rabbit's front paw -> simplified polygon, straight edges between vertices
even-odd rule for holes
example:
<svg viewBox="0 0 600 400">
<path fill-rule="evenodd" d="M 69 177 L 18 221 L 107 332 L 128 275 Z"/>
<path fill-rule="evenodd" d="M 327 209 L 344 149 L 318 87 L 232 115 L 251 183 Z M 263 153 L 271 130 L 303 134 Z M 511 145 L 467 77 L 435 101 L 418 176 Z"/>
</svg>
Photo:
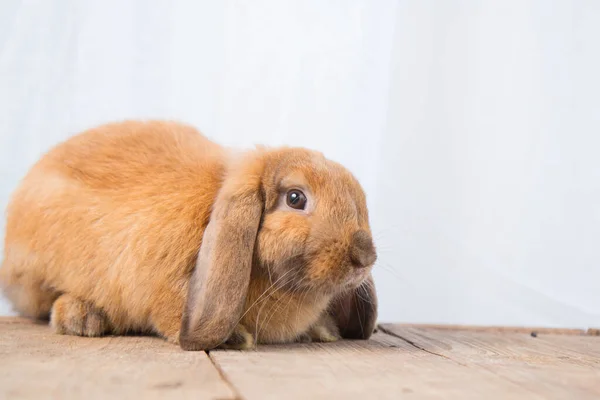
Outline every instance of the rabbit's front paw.
<svg viewBox="0 0 600 400">
<path fill-rule="evenodd" d="M 300 341 L 309 342 L 333 342 L 339 340 L 341 337 L 338 329 L 333 319 L 328 315 L 323 315 L 317 323 L 313 326 L 304 334 L 300 337 Z"/>
<path fill-rule="evenodd" d="M 225 349 L 246 350 L 253 349 L 255 345 L 253 335 L 242 325 L 238 325 L 225 343 L 221 344 L 218 348 Z"/>
<path fill-rule="evenodd" d="M 323 325 L 317 325 L 313 327 L 308 333 L 312 341 L 317 342 L 332 342 L 336 341 L 340 339 L 339 334 L 335 331 L 330 330 L 329 328 Z"/>
</svg>

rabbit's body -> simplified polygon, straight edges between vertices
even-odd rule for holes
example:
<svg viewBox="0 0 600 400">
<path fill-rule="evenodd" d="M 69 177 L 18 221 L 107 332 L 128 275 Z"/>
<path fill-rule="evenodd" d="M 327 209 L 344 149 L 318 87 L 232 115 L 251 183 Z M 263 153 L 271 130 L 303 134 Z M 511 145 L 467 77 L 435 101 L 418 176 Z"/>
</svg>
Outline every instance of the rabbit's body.
<svg viewBox="0 0 600 400">
<path fill-rule="evenodd" d="M 8 288 L 7 293 L 21 313 L 36 317 L 45 317 L 49 315 L 52 300 L 62 293 L 68 293 L 80 299 L 86 299 L 105 312 L 117 333 L 131 330 L 154 331 L 173 340 L 177 337 L 188 284 L 211 208 L 224 175 L 222 149 L 205 139 L 194 130 L 168 124 L 142 124 L 131 122 L 115 130 L 109 125 L 75 137 L 48 153 L 35 165 L 13 197 L 8 213 L 5 258 L 1 271 Z"/>
<path fill-rule="evenodd" d="M 207 139 L 191 127 L 171 122 L 128 122 L 103 126 L 74 137 L 50 151 L 31 169 L 9 204 L 5 245 L 5 255 L 0 276 L 5 292 L 21 314 L 46 319 L 52 312 L 52 323 L 59 332 L 92 336 L 106 333 L 153 332 L 175 343 L 179 342 L 188 293 L 196 290 L 190 284 L 206 229 L 231 167 L 233 154 Z M 262 343 L 293 341 L 312 330 L 332 325 L 325 312 L 335 292 L 291 288 L 282 273 L 273 278 L 268 268 L 260 268 L 253 264 L 242 315 L 237 317 L 241 327 L 233 332 Z"/>
</svg>

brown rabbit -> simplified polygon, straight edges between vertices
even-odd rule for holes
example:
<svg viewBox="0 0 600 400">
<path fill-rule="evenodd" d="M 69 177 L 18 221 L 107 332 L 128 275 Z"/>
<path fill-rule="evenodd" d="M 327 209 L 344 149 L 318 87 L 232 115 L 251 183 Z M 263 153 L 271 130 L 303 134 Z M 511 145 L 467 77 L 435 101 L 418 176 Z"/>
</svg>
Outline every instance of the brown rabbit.
<svg viewBox="0 0 600 400">
<path fill-rule="evenodd" d="M 48 319 L 58 333 L 88 336 L 134 332 L 155 333 L 185 349 L 248 348 L 257 343 L 282 343 L 300 340 L 332 341 L 341 337 L 363 339 L 371 337 L 378 309 L 371 271 L 376 255 L 371 236 L 364 192 L 349 171 L 316 152 L 298 148 L 255 149 L 238 155 L 206 139 L 194 127 L 172 122 L 127 122 L 104 125 L 80 134 L 55 147 L 32 168 L 14 195 L 8 208 L 4 258 L 0 278 L 4 292 L 21 314 L 35 318 Z"/>
</svg>

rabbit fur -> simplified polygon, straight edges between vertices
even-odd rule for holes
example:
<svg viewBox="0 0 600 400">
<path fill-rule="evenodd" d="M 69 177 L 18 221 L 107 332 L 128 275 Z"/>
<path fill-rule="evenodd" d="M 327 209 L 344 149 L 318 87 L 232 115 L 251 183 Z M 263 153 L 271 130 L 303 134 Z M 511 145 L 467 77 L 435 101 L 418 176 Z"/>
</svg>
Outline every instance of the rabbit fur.
<svg viewBox="0 0 600 400">
<path fill-rule="evenodd" d="M 301 148 L 258 148 L 239 153 L 212 142 L 191 126 L 170 121 L 128 121 L 103 125 L 73 137 L 49 151 L 30 170 L 12 196 L 8 209 L 3 263 L 0 272 L 0 284 L 19 314 L 38 319 L 49 319 L 56 333 L 89 336 L 135 333 L 156 334 L 188 350 L 205 350 L 217 347 L 247 349 L 259 343 L 282 343 L 305 340 L 332 341 L 341 338 L 367 339 L 373 331 L 377 315 L 377 299 L 371 272 L 376 256 L 369 225 L 365 195 L 359 183 L 344 167 L 325 158 L 321 153 Z M 299 190 L 307 197 L 305 210 L 292 209 L 285 201 L 291 189 Z"/>
</svg>

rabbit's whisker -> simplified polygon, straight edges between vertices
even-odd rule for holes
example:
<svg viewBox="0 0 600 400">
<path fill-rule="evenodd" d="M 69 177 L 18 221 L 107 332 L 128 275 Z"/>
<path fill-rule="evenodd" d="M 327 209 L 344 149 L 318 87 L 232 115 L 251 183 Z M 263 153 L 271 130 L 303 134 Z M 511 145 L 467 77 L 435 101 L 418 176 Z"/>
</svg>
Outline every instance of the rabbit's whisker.
<svg viewBox="0 0 600 400">
<path fill-rule="evenodd" d="M 259 324 L 260 316 L 265 306 L 266 306 L 270 303 L 267 300 L 274 294 L 278 291 L 282 289 L 287 284 L 291 282 L 295 278 L 292 275 L 291 277 L 276 287 L 272 289 L 268 295 L 261 300 L 262 304 L 257 314 L 255 324 L 255 345 L 258 340 Z"/>
<path fill-rule="evenodd" d="M 266 320 L 266 321 L 260 329 L 262 330 L 264 326 L 268 326 L 270 322 L 273 317 L 279 310 L 284 301 L 280 300 L 276 302 L 277 306 L 277 308 L 273 311 L 270 314 Z M 284 310 L 288 307 L 291 302 L 293 298 L 293 296 L 289 295 L 289 299 L 284 308 Z M 257 336 L 258 338 L 260 332 L 261 331 L 257 332 Z M 287 290 L 289 291 L 287 291 L 283 293 L 288 293 L 291 291 Z M 282 298 L 286 298 L 283 295 Z M 273 309 L 274 307 L 270 308 Z"/>
<path fill-rule="evenodd" d="M 310 291 L 308 287 L 304 289 L 300 296 L 300 300 L 298 303 L 297 309 L 296 312 L 296 325 L 300 324 L 299 323 L 300 308 L 303 304 Z"/>
<path fill-rule="evenodd" d="M 266 289 L 263 292 L 253 303 L 242 315 L 239 319 L 238 324 L 248 312 L 260 301 L 262 300 L 265 295 L 269 296 L 271 296 L 266 294 L 280 281 L 293 270 L 288 270 L 283 274 L 273 283 Z M 273 292 L 277 290 L 278 290 L 278 288 L 274 288 Z"/>
</svg>

